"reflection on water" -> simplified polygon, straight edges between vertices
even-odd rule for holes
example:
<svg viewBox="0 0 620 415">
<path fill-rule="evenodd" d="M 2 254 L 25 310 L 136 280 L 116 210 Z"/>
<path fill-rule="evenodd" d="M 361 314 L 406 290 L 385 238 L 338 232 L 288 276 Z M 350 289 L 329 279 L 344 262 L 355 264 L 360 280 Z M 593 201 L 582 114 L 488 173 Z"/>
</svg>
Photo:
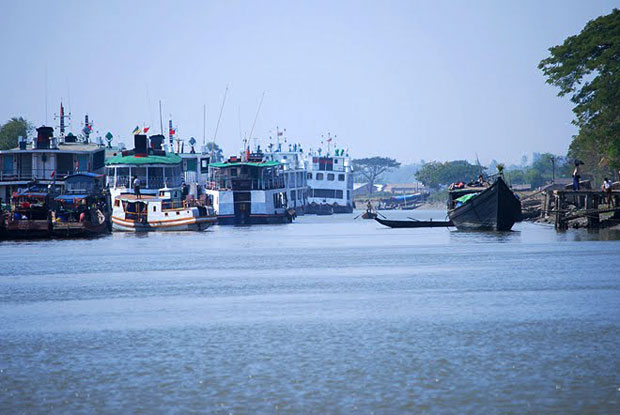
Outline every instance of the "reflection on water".
<svg viewBox="0 0 620 415">
<path fill-rule="evenodd" d="M 617 411 L 618 377 L 620 235 L 615 231 L 571 230 L 557 234 L 551 227 L 519 222 L 511 233 L 459 232 L 452 228 L 390 229 L 370 220 L 353 220 L 357 214 L 326 217 L 306 216 L 289 225 L 242 227 L 214 227 L 203 233 L 117 234 L 90 240 L 0 242 L 0 411 L 6 413 L 77 412 L 201 412 L 234 413 L 262 412 L 461 413 L 613 413 Z M 445 211 L 384 212 L 391 217 L 444 220 Z"/>
</svg>

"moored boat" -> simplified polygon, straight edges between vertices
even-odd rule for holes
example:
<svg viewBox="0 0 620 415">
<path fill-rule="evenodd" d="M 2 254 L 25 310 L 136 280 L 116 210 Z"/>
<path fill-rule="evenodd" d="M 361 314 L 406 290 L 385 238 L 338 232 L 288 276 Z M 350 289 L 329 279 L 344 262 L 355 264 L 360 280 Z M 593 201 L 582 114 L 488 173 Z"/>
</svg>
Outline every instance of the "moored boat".
<svg viewBox="0 0 620 415">
<path fill-rule="evenodd" d="M 203 231 L 216 222 L 216 217 L 211 207 L 199 205 L 197 200 L 181 200 L 182 188 L 162 188 L 157 195 L 138 195 L 131 193 L 123 193 L 115 197 L 112 214 L 112 225 L 114 230 L 139 232 L 152 231 Z"/>
<path fill-rule="evenodd" d="M 289 206 L 283 165 L 280 161 L 265 160 L 264 155 L 258 151 L 256 153 L 246 154 L 241 157 L 232 157 L 222 163 L 211 163 L 210 168 L 210 183 L 206 192 L 213 201 L 219 224 L 224 225 L 240 225 L 282 223 L 291 222 L 296 214 Z"/>
<path fill-rule="evenodd" d="M 453 226 L 453 223 L 450 221 L 435 221 L 431 220 L 427 221 L 415 220 L 393 220 L 382 218 L 376 217 L 375 220 L 382 225 L 387 226 L 393 228 L 417 228 L 440 227 L 446 227 Z"/>
<path fill-rule="evenodd" d="M 112 199 L 112 229 L 119 231 L 183 231 L 190 230 L 197 231 L 204 230 L 217 221 L 208 195 L 202 194 L 198 199 L 188 193 L 188 187 L 183 181 L 182 158 L 176 154 L 165 151 L 162 147 L 162 135 L 151 136 L 149 149 L 147 135 L 135 135 L 135 149 L 123 152 L 107 161 L 108 184 Z"/>
<path fill-rule="evenodd" d="M 54 206 L 52 213 L 51 235 L 57 237 L 88 237 L 108 233 L 111 228 L 108 198 L 103 188 L 105 176 L 101 174 L 89 173 L 79 173 L 66 177 L 65 182 L 64 192 L 54 198 Z"/>
<path fill-rule="evenodd" d="M 461 189 L 450 190 L 448 202 L 448 214 L 450 219 L 459 230 L 482 230 L 509 231 L 516 222 L 521 220 L 521 202 L 508 186 L 500 174 L 490 186 L 484 187 L 465 187 Z"/>
<path fill-rule="evenodd" d="M 5 233 L 8 238 L 43 238 L 51 236 L 52 225 L 50 208 L 52 207 L 54 195 L 54 188 L 39 185 L 35 183 L 25 188 L 16 190 L 12 195 L 10 211 L 5 223 Z"/>
<path fill-rule="evenodd" d="M 307 213 L 320 215 L 336 213 L 353 213 L 353 172 L 352 163 L 347 150 L 337 148 L 332 151 L 330 147 L 331 135 L 328 139 L 328 148 L 325 152 L 320 148 L 314 152 L 308 153 L 306 164 L 308 193 L 308 205 Z M 324 207 L 326 205 L 331 206 L 331 213 Z"/>
</svg>

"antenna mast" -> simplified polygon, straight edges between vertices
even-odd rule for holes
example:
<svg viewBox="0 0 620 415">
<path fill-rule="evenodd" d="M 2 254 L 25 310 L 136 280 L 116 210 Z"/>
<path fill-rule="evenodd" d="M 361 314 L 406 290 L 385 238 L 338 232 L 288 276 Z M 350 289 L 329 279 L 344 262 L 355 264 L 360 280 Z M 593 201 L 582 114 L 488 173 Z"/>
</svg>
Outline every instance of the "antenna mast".
<svg viewBox="0 0 620 415">
<path fill-rule="evenodd" d="M 264 90 L 257 110 L 253 124 L 250 132 L 249 139 L 250 141 L 252 138 L 252 136 L 255 125 L 261 108 L 265 94 L 265 92 Z"/>
<path fill-rule="evenodd" d="M 216 139 L 217 134 L 219 127 L 220 122 L 222 115 L 224 106 L 226 99 L 229 87 L 227 84 L 221 107 L 220 112 L 216 126 L 213 139 L 213 144 L 212 146 L 210 159 L 213 160 L 213 156 Z"/>
<path fill-rule="evenodd" d="M 206 146 L 206 104 L 203 104 L 203 147 Z"/>
<path fill-rule="evenodd" d="M 160 125 L 160 134 L 163 135 L 163 124 L 162 113 L 161 100 L 159 100 L 159 107 Z"/>
</svg>

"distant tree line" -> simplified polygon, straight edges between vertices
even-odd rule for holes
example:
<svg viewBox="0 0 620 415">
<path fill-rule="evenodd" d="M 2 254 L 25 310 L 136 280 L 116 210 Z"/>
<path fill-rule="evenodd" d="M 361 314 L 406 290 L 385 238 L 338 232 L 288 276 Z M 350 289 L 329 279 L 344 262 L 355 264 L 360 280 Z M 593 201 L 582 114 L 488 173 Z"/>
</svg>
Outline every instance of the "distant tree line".
<svg viewBox="0 0 620 415">
<path fill-rule="evenodd" d="M 514 184 L 531 184 L 533 188 L 537 188 L 553 181 L 553 179 L 564 178 L 570 177 L 572 173 L 572 163 L 568 157 L 555 155 L 547 153 L 537 154 L 530 166 L 523 166 L 519 168 L 510 168 L 505 171 L 505 176 L 509 183 Z"/>
<path fill-rule="evenodd" d="M 474 181 L 479 175 L 484 173 L 485 169 L 484 167 L 472 164 L 465 160 L 457 160 L 455 161 L 440 162 L 434 161 L 425 163 L 415 174 L 416 179 L 421 182 L 426 186 L 436 189 L 443 185 L 448 185 L 455 182 L 464 181 Z"/>
<path fill-rule="evenodd" d="M 22 117 L 13 117 L 5 123 L 0 126 L 0 150 L 12 149 L 18 146 L 18 137 L 22 137 L 26 138 L 34 129 L 33 125 Z"/>
</svg>

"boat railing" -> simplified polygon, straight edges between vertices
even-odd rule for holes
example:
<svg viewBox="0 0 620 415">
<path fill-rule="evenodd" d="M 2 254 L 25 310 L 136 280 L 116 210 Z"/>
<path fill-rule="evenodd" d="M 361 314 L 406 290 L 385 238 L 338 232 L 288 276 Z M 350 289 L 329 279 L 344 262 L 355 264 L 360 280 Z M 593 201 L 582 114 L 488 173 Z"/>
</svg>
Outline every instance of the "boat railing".
<svg viewBox="0 0 620 415">
<path fill-rule="evenodd" d="M 40 180 L 63 180 L 69 175 L 79 172 L 77 171 L 57 171 L 54 169 L 28 169 L 28 171 L 8 171 L 0 170 L 0 182 L 13 181 L 28 181 L 37 179 Z M 52 177 L 52 172 L 55 175 Z"/>
</svg>

